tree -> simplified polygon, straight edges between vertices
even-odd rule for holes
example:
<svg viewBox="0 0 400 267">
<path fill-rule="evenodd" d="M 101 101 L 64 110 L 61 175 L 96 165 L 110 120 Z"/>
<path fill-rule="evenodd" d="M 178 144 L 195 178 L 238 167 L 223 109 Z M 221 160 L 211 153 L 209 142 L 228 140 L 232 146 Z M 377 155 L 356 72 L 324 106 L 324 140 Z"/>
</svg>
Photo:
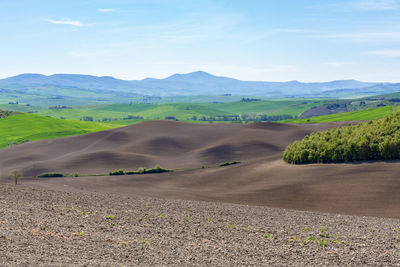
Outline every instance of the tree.
<svg viewBox="0 0 400 267">
<path fill-rule="evenodd" d="M 9 173 L 10 178 L 14 181 L 17 186 L 18 182 L 22 177 L 21 171 L 17 170 L 14 170 Z"/>
</svg>

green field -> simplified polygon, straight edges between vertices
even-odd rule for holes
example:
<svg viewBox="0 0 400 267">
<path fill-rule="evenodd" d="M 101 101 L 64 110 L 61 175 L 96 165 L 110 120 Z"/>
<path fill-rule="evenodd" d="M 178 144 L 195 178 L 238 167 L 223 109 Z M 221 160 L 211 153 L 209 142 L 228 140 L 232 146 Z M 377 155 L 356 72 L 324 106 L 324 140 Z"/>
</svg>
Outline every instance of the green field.
<svg viewBox="0 0 400 267">
<path fill-rule="evenodd" d="M 190 122 L 209 122 L 192 118 L 196 117 L 221 116 L 225 115 L 250 113 L 259 114 L 288 114 L 297 116 L 314 105 L 318 105 L 321 101 L 314 101 L 308 102 L 303 100 L 299 101 L 265 101 L 221 103 L 216 104 L 204 103 L 147 104 L 136 104 L 130 105 L 122 104 L 88 107 L 84 109 L 54 109 L 40 108 L 18 105 L 11 105 L 16 110 L 39 113 L 34 114 L 15 112 L 4 116 L 0 116 L 0 148 L 29 141 L 77 135 L 120 127 L 141 122 L 145 120 L 158 119 L 164 119 L 168 116 L 172 116 L 179 120 Z M 283 122 L 302 123 L 313 123 L 343 121 L 350 121 L 371 120 L 383 118 L 391 114 L 396 110 L 395 106 L 385 106 L 381 107 L 363 110 L 315 117 L 304 119 L 291 119 Z M 79 121 L 84 116 L 92 116 L 93 120 L 112 119 L 106 122 L 99 122 Z M 137 118 L 125 119 L 130 115 L 140 116 L 144 119 Z M 69 119 L 57 119 L 63 117 Z M 48 116 L 37 115 L 43 114 Z M 237 122 L 245 122 L 240 120 Z"/>
<path fill-rule="evenodd" d="M 31 141 L 45 139 L 84 134 L 119 127 L 119 125 L 114 125 L 102 123 L 88 122 L 58 119 L 45 117 L 33 114 L 22 113 L 20 114 L 13 114 L 7 117 L 0 118 L 0 148 L 4 148 L 10 145 Z"/>
<path fill-rule="evenodd" d="M 303 123 L 320 123 L 324 122 L 347 121 L 352 121 L 373 120 L 383 118 L 387 116 L 392 114 L 396 107 L 388 106 L 383 107 L 374 108 L 358 111 L 351 112 L 339 113 L 328 115 L 313 117 L 305 119 L 298 119 L 288 120 L 284 122 Z"/>
<path fill-rule="evenodd" d="M 0 105 L 0 109 L 12 110 L 17 111 L 33 113 L 40 115 L 66 119 L 79 120 L 89 117 L 95 121 L 107 121 L 127 119 L 130 116 L 140 117 L 144 120 L 153 120 L 164 119 L 167 117 L 173 117 L 181 121 L 191 121 L 220 116 L 240 116 L 244 114 L 251 115 L 257 114 L 260 115 L 284 115 L 296 117 L 306 110 L 327 102 L 323 100 L 311 100 L 303 99 L 299 100 L 289 99 L 281 99 L 283 100 L 263 101 L 255 101 L 245 102 L 241 101 L 220 103 L 190 103 L 146 104 L 121 104 L 103 105 L 87 106 L 83 107 L 73 106 L 69 108 L 59 109 L 51 109 L 41 106 L 42 107 L 29 106 L 18 104 L 11 105 L 7 104 Z M 128 124 L 128 120 L 126 123 L 122 122 L 120 124 Z"/>
</svg>

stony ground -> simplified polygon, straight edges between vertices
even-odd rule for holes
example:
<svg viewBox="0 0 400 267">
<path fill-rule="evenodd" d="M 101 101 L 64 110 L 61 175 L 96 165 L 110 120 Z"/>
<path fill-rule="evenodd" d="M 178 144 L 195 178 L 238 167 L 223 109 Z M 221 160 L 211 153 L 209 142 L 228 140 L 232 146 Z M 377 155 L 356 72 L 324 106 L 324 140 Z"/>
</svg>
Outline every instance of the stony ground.
<svg viewBox="0 0 400 267">
<path fill-rule="evenodd" d="M 247 265 L 260 266 L 344 266 L 348 265 L 361 266 L 400 266 L 400 220 L 381 218 L 359 217 L 227 204 L 129 197 L 102 193 L 65 192 L 34 188 L 22 185 L 17 186 L 0 184 L 0 266 L 102 266 L 197 265 L 208 266 L 212 265 L 227 266 Z"/>
</svg>

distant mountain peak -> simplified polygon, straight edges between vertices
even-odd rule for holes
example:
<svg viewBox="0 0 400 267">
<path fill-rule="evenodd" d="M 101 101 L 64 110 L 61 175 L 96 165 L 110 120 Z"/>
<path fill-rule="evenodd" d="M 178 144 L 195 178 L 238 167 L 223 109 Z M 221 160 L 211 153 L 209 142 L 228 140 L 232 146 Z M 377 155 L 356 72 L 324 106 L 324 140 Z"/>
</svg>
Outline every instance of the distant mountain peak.
<svg viewBox="0 0 400 267">
<path fill-rule="evenodd" d="M 12 77 L 8 77 L 11 78 L 30 78 L 41 77 L 45 77 L 47 76 L 42 74 L 36 73 L 25 73 Z"/>
<path fill-rule="evenodd" d="M 182 79 L 200 79 L 209 78 L 213 78 L 217 77 L 209 73 L 202 71 L 196 71 L 194 72 L 187 73 L 181 74 L 177 73 L 170 76 L 165 79 L 171 80 Z"/>
<path fill-rule="evenodd" d="M 391 84 L 384 84 L 368 83 L 351 80 L 339 80 L 328 82 L 301 82 L 294 80 L 287 82 L 243 81 L 232 78 L 221 76 L 216 76 L 200 70 L 192 72 L 180 74 L 178 73 L 163 79 L 148 78 L 141 80 L 134 80 L 130 81 L 117 79 L 110 76 L 96 76 L 80 74 L 55 74 L 48 76 L 40 74 L 28 73 L 0 80 L 0 90 L 17 90 L 15 89 L 38 91 L 44 90 L 46 94 L 55 94 L 67 89 L 75 90 L 80 89 L 95 91 L 97 90 L 102 93 L 109 92 L 120 95 L 125 94 L 127 95 L 176 96 L 222 95 L 221 94 L 261 96 L 275 97 L 296 96 L 321 96 L 326 95 L 329 91 L 329 96 L 337 94 L 341 94 L 346 96 L 350 94 L 358 95 L 368 93 L 375 90 L 378 93 L 388 92 L 389 93 L 396 91 L 398 87 Z"/>
</svg>

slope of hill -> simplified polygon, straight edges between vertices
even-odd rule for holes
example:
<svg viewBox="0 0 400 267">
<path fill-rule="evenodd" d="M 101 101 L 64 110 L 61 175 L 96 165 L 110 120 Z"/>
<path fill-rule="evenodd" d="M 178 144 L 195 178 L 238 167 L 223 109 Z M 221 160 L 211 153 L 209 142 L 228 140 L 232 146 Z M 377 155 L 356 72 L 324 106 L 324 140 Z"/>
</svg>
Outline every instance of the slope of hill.
<svg viewBox="0 0 400 267">
<path fill-rule="evenodd" d="M 358 121 L 380 119 L 392 114 L 396 110 L 396 106 L 384 106 L 382 107 L 374 108 L 357 111 L 338 113 L 329 115 L 317 116 L 308 118 L 300 119 L 294 119 L 288 120 L 285 122 L 298 123 L 323 123 L 323 122 Z"/>
<path fill-rule="evenodd" d="M 151 196 L 162 198 L 188 199 L 237 203 L 350 214 L 391 217 L 400 217 L 400 197 L 398 193 L 400 182 L 398 175 L 400 168 L 400 162 L 372 162 L 356 164 L 329 164 L 291 165 L 282 161 L 282 153 L 286 146 L 312 132 L 323 130 L 348 123 L 302 124 L 259 123 L 253 124 L 196 124 L 162 121 L 150 121 L 122 128 L 76 136 L 31 142 L 0 150 L 0 177 L 5 177 L 10 170 L 19 168 L 25 176 L 33 176 L 46 171 L 58 171 L 67 174 L 79 173 L 79 177 L 31 180 L 27 178 L 22 183 L 61 190 L 65 189 L 103 192 L 135 196 Z M 152 167 L 156 164 L 175 171 L 170 173 L 138 175 L 110 176 L 85 176 L 85 174 L 100 174 L 119 169 L 134 170 L 140 167 Z M 224 167 L 214 167 L 218 164 L 236 160 L 241 161 L 240 164 Z M 341 224 L 342 218 L 337 218 L 337 223 Z"/>
<path fill-rule="evenodd" d="M 32 114 L 18 113 L 6 117 L 0 118 L 0 149 L 11 145 L 23 143 L 30 141 L 45 139 L 84 134 L 108 129 L 118 127 L 113 125 L 107 124 L 65 120 L 50 118 Z"/>
<path fill-rule="evenodd" d="M 381 94 L 388 94 L 398 92 L 400 91 L 400 83 L 379 83 L 368 86 L 356 88 L 356 87 L 352 88 L 348 87 L 348 88 L 330 90 L 326 90 L 320 93 L 326 97 L 334 97 L 338 96 L 347 97 L 353 97 L 365 95 L 371 95 L 373 96 Z"/>
<path fill-rule="evenodd" d="M 48 76 L 39 74 L 22 74 L 20 75 L 0 80 L 0 85 L 4 86 L 7 85 L 14 85 L 30 87 L 37 86 L 53 86 L 69 88 L 92 89 L 112 91 L 121 91 L 119 92 L 130 91 L 132 88 L 130 82 L 113 78 L 114 77 L 104 76 L 100 77 L 88 75 L 70 74 L 56 74 Z"/>
</svg>

